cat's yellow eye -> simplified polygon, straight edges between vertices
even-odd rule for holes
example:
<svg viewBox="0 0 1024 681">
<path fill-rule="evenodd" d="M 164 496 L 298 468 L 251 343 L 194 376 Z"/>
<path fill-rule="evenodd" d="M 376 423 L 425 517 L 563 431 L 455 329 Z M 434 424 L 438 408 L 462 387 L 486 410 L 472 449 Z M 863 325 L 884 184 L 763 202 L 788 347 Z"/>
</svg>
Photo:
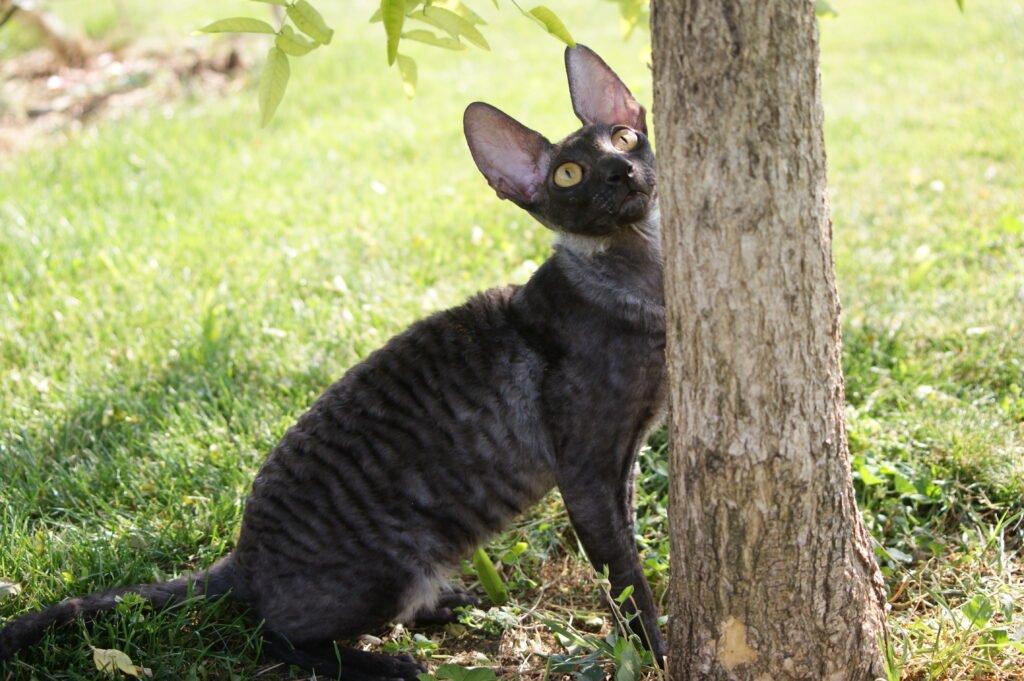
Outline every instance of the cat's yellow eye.
<svg viewBox="0 0 1024 681">
<path fill-rule="evenodd" d="M 618 150 L 624 152 L 630 151 L 637 146 L 639 139 L 638 134 L 632 129 L 623 127 L 613 131 L 611 138 L 613 146 Z"/>
<path fill-rule="evenodd" d="M 555 171 L 553 176 L 553 180 L 556 185 L 560 187 L 571 187 L 576 185 L 582 180 L 583 174 L 583 169 L 579 164 L 572 162 L 567 162 L 559 166 Z"/>
</svg>

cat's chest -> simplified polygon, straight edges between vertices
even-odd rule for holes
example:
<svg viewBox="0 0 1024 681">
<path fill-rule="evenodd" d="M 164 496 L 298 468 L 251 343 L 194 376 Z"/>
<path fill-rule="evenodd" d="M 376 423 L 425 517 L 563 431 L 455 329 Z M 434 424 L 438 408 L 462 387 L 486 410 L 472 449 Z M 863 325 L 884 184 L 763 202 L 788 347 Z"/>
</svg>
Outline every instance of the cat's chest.
<svg viewBox="0 0 1024 681">
<path fill-rule="evenodd" d="M 657 332 L 626 331 L 612 327 L 600 330 L 591 329 L 588 337 L 577 339 L 566 356 L 562 370 L 578 401 L 598 405 L 608 405 L 614 409 L 658 409 L 657 403 L 663 402 L 667 377 L 664 356 L 664 334 Z"/>
</svg>

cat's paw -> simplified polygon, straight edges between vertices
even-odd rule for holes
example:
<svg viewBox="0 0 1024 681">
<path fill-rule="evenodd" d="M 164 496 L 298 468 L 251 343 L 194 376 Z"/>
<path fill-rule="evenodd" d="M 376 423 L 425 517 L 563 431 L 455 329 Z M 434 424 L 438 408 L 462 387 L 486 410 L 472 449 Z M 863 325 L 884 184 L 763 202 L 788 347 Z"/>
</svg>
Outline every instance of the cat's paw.
<svg viewBox="0 0 1024 681">
<path fill-rule="evenodd" d="M 428 626 L 451 623 L 457 621 L 458 615 L 453 611 L 457 608 L 467 606 L 479 606 L 479 600 L 476 596 L 461 587 L 454 586 L 449 590 L 445 590 L 439 595 L 437 603 L 433 607 L 421 609 L 413 616 L 413 623 L 417 626 Z"/>
</svg>

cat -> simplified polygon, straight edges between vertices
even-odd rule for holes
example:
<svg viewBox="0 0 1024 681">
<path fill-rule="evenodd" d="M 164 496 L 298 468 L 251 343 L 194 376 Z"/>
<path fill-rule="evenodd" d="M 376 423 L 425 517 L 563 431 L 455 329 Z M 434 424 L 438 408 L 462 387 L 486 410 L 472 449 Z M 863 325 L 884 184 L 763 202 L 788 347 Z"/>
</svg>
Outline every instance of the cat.
<svg viewBox="0 0 1024 681">
<path fill-rule="evenodd" d="M 133 591 L 160 607 L 190 594 L 229 595 L 245 603 L 264 624 L 267 652 L 286 662 L 349 681 L 412 680 L 424 669 L 411 658 L 380 655 L 333 644 L 402 620 L 451 621 L 453 608 L 473 601 L 472 596 L 447 586 L 447 575 L 472 551 L 557 485 L 575 531 L 595 568 L 608 571 L 612 597 L 632 588 L 623 610 L 639 614 L 631 624 L 660 662 L 666 650 L 633 536 L 633 477 L 637 452 L 665 410 L 664 304 L 654 156 L 646 134 L 645 111 L 614 72 L 590 48 L 567 48 L 565 58 L 572 106 L 584 126 L 556 145 L 490 105 L 473 102 L 464 113 L 464 131 L 473 159 L 493 189 L 557 233 L 554 253 L 524 285 L 490 289 L 457 306 L 415 323 L 333 383 L 285 435 L 260 468 L 247 498 L 237 547 L 212 567 L 165 583 L 128 587 L 68 600 L 9 622 L 0 632 L 0 661 L 41 638 L 47 627 L 114 607 L 117 595 Z"/>
</svg>

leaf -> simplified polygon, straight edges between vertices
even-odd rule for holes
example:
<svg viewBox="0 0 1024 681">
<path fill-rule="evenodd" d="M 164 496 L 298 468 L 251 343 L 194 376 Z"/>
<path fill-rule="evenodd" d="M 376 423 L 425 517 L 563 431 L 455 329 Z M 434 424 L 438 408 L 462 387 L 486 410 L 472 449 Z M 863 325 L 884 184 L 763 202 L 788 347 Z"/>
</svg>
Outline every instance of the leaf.
<svg viewBox="0 0 1024 681">
<path fill-rule="evenodd" d="M 994 609 L 990 600 L 982 594 L 977 594 L 972 599 L 961 606 L 962 612 L 968 619 L 973 628 L 980 628 L 986 625 L 994 613 Z"/>
<path fill-rule="evenodd" d="M 862 463 L 857 466 L 857 473 L 858 473 L 862 483 L 867 486 L 877 485 L 886 481 L 877 475 L 865 464 Z"/>
<path fill-rule="evenodd" d="M 401 33 L 403 39 L 411 40 L 442 48 L 453 50 L 464 50 L 465 46 L 457 39 L 447 36 L 439 36 L 430 31 L 423 29 L 416 29 Z"/>
<path fill-rule="evenodd" d="M 288 55 L 299 57 L 307 54 L 319 46 L 319 43 L 310 40 L 304 36 L 296 32 L 289 26 L 285 25 L 275 39 L 275 45 Z"/>
<path fill-rule="evenodd" d="M 638 653 L 632 642 L 628 639 L 619 639 L 626 644 L 622 646 L 617 657 L 617 668 L 615 676 L 615 681 L 639 681 L 641 672 L 641 661 Z"/>
<path fill-rule="evenodd" d="M 895 561 L 904 563 L 912 561 L 913 557 L 905 552 L 894 547 L 884 547 L 884 552 Z"/>
<path fill-rule="evenodd" d="M 431 4 L 432 6 L 439 7 L 452 11 L 475 25 L 486 25 L 486 21 L 471 9 L 465 5 L 459 0 L 434 0 Z"/>
<path fill-rule="evenodd" d="M 963 13 L 965 9 L 965 0 L 956 0 L 957 5 L 962 14 Z"/>
<path fill-rule="evenodd" d="M 623 590 L 615 599 L 616 602 L 621 605 L 633 594 L 634 588 L 632 585 L 629 585 L 623 589 Z"/>
<path fill-rule="evenodd" d="M 815 7 L 815 12 L 817 16 L 827 18 L 833 18 L 839 15 L 837 12 L 827 0 L 816 0 Z"/>
<path fill-rule="evenodd" d="M 93 660 L 97 670 L 112 674 L 118 671 L 120 671 L 127 675 L 137 678 L 145 671 L 140 667 L 136 666 L 128 656 L 120 650 L 112 649 L 105 649 L 93 648 Z"/>
<path fill-rule="evenodd" d="M 267 61 L 262 74 L 259 87 L 259 101 L 261 116 L 261 126 L 265 127 L 272 119 L 284 95 L 290 75 L 290 65 L 286 54 L 280 48 L 274 47 L 268 51 Z"/>
<path fill-rule="evenodd" d="M 288 4 L 287 0 L 252 0 L 250 1 L 286 7 Z"/>
<path fill-rule="evenodd" d="M 468 669 L 458 665 L 449 663 L 442 665 L 436 670 L 435 675 L 437 679 L 445 679 L 451 681 L 496 681 L 497 677 L 491 669 L 483 667 Z"/>
<path fill-rule="evenodd" d="M 899 473 L 895 473 L 893 479 L 895 489 L 900 494 L 914 495 L 918 493 L 917 487 L 909 481 L 906 477 Z"/>
<path fill-rule="evenodd" d="M 489 44 L 473 23 L 451 11 L 440 7 L 430 6 L 410 16 L 422 20 L 446 31 L 454 38 L 464 37 L 469 41 L 481 49 L 490 50 Z"/>
<path fill-rule="evenodd" d="M 535 19 L 550 33 L 565 43 L 570 47 L 575 47 L 576 43 L 564 24 L 552 10 L 544 6 L 537 6 L 530 10 L 529 14 Z"/>
<path fill-rule="evenodd" d="M 506 564 L 513 562 L 529 548 L 528 544 L 525 542 L 517 542 L 514 546 L 500 556 L 501 561 Z"/>
<path fill-rule="evenodd" d="M 381 10 L 387 41 L 387 60 L 389 65 L 393 64 L 397 57 L 399 44 L 401 37 L 401 31 L 405 18 L 405 0 L 381 0 Z"/>
<path fill-rule="evenodd" d="M 208 33 L 221 33 L 225 32 L 240 33 L 250 33 L 275 34 L 274 28 L 266 22 L 258 19 L 246 17 L 234 17 L 216 21 L 202 28 L 198 29 L 199 32 Z"/>
<path fill-rule="evenodd" d="M 403 89 L 407 97 L 412 98 L 415 96 L 417 81 L 417 65 L 413 59 L 405 55 L 399 54 L 397 58 L 398 69 L 403 82 Z"/>
<path fill-rule="evenodd" d="M 329 28 L 320 13 L 306 0 L 297 0 L 294 5 L 289 5 L 286 10 L 288 17 L 293 21 L 297 28 L 320 44 L 329 45 L 333 37 L 334 30 Z"/>
<path fill-rule="evenodd" d="M 567 629 L 557 622 L 553 620 L 541 619 L 547 628 L 554 633 L 559 640 L 560 644 L 567 648 L 572 645 L 584 647 L 590 644 L 574 631 Z"/>
<path fill-rule="evenodd" d="M 627 40 L 638 26 L 649 28 L 649 4 L 647 0 L 616 0 L 616 4 L 619 6 L 620 20 L 624 36 Z"/>
<path fill-rule="evenodd" d="M 999 647 L 1005 646 L 1010 643 L 1010 639 L 1008 630 L 1004 628 L 991 630 L 986 637 L 989 644 Z"/>
<path fill-rule="evenodd" d="M 405 13 L 407 15 L 414 11 L 424 0 L 405 0 Z M 380 7 L 370 16 L 369 23 L 377 23 L 382 21 L 382 13 Z"/>
<path fill-rule="evenodd" d="M 482 548 L 478 547 L 473 555 L 473 563 L 482 586 L 493 604 L 499 606 L 503 605 L 509 601 L 508 591 L 490 559 Z"/>
<path fill-rule="evenodd" d="M 447 679 L 451 681 L 464 681 L 467 672 L 468 671 L 459 665 L 451 664 L 443 664 L 436 670 L 435 674 L 438 679 Z"/>
<path fill-rule="evenodd" d="M 22 588 L 19 584 L 2 580 L 0 580 L 0 602 L 6 599 L 17 595 L 21 592 Z"/>
</svg>

